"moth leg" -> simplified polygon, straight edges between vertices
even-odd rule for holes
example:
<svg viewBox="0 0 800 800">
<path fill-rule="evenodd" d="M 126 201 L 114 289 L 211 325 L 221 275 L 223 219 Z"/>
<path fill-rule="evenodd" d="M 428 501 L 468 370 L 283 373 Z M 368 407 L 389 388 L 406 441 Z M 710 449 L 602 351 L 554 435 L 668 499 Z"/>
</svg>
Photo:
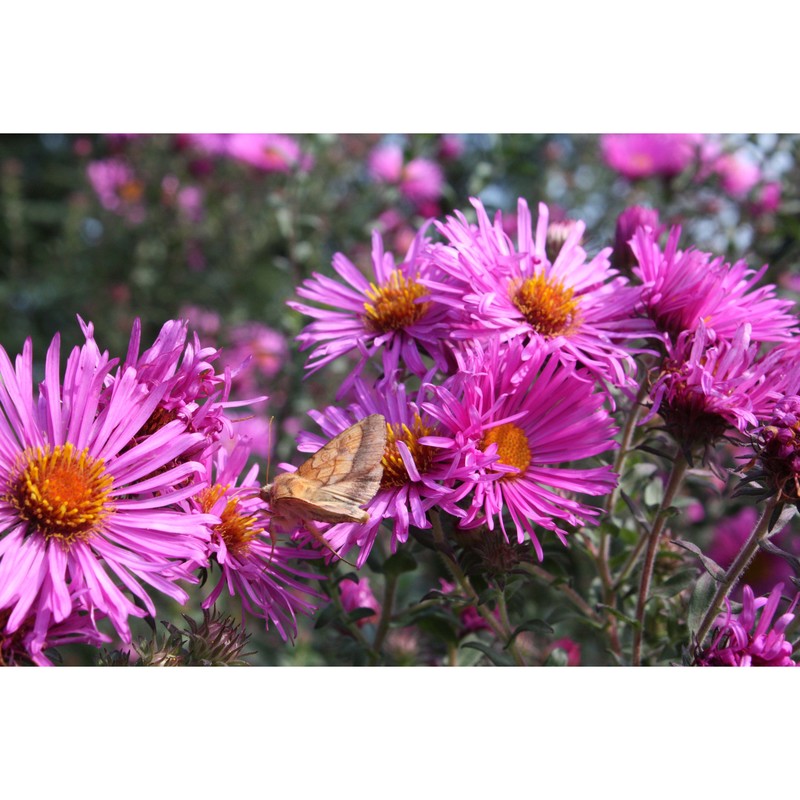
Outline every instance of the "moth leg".
<svg viewBox="0 0 800 800">
<path fill-rule="evenodd" d="M 338 553 L 327 540 L 323 534 L 311 519 L 305 519 L 303 522 L 306 528 L 318 542 L 331 552 L 338 559 L 344 562 L 355 569 L 357 569 L 357 567 Z"/>
</svg>

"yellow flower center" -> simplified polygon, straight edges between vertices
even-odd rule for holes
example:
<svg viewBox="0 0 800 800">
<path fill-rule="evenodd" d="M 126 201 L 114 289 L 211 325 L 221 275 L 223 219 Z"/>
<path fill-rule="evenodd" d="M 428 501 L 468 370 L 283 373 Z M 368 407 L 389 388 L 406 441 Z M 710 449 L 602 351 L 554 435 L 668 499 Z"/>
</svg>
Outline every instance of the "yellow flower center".
<svg viewBox="0 0 800 800">
<path fill-rule="evenodd" d="M 239 510 L 239 498 L 231 497 L 227 502 L 220 516 L 221 522 L 211 529 L 223 539 L 228 550 L 237 555 L 243 555 L 248 552 L 250 544 L 258 535 L 260 529 L 256 525 L 257 519 L 255 515 L 246 516 L 241 514 Z M 217 484 L 199 492 L 197 498 L 202 510 L 208 514 L 212 508 L 229 487 Z"/>
<path fill-rule="evenodd" d="M 4 497 L 30 525 L 47 539 L 58 538 L 66 546 L 75 541 L 87 539 L 112 510 L 108 500 L 114 477 L 106 473 L 103 460 L 89 456 L 87 448 L 77 453 L 73 444 L 29 448 L 21 454 Z"/>
<path fill-rule="evenodd" d="M 396 488 L 406 485 L 410 480 L 409 475 L 397 446 L 398 441 L 402 441 L 408 448 L 412 456 L 418 472 L 423 475 L 431 469 L 435 448 L 420 444 L 418 439 L 431 433 L 430 429 L 423 425 L 418 414 L 415 414 L 411 429 L 404 424 L 387 422 L 387 440 L 382 463 L 384 470 L 381 482 L 381 488 Z"/>
<path fill-rule="evenodd" d="M 511 423 L 506 423 L 490 429 L 484 436 L 481 445 L 482 449 L 487 449 L 489 445 L 496 443 L 500 462 L 505 465 L 514 467 L 518 469 L 519 473 L 506 473 L 501 480 L 514 480 L 524 474 L 531 462 L 532 456 L 527 436 L 521 428 Z"/>
<path fill-rule="evenodd" d="M 577 316 L 578 300 L 573 297 L 573 289 L 565 287 L 562 281 L 550 280 L 542 273 L 523 281 L 512 283 L 510 288 L 512 301 L 536 332 L 548 338 L 568 333 Z"/>
<path fill-rule="evenodd" d="M 366 325 L 375 332 L 382 333 L 403 329 L 420 319 L 431 305 L 427 302 L 419 303 L 415 301 L 427 294 L 427 289 L 415 280 L 406 277 L 398 270 L 394 270 L 385 285 L 379 287 L 372 283 L 366 293 L 371 302 L 364 303 Z"/>
</svg>

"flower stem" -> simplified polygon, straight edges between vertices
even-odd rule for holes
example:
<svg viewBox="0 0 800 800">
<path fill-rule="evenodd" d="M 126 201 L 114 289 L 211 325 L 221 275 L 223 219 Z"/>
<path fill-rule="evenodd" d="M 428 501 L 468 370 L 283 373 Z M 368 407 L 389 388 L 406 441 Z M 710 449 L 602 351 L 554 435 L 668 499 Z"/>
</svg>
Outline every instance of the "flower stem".
<svg viewBox="0 0 800 800">
<path fill-rule="evenodd" d="M 766 503 L 763 512 L 754 529 L 718 585 L 716 593 L 697 630 L 696 639 L 697 646 L 700 648 L 713 623 L 722 604 L 742 575 L 751 561 L 758 551 L 759 543 L 766 536 L 770 519 L 778 502 L 778 494 L 774 494 Z"/>
<path fill-rule="evenodd" d="M 382 609 L 373 644 L 373 649 L 376 653 L 380 653 L 383 645 L 384 640 L 388 631 L 391 618 L 398 577 L 395 573 L 386 576 Z"/>
<path fill-rule="evenodd" d="M 543 580 L 550 586 L 559 590 L 589 619 L 598 624 L 602 623 L 601 618 L 591 606 L 576 592 L 564 582 L 559 583 L 558 577 L 537 565 L 524 562 L 518 566 L 526 572 Z"/>
<path fill-rule="evenodd" d="M 430 515 L 434 537 L 440 556 L 459 587 L 483 618 L 496 637 L 505 645 L 511 637 L 510 627 L 495 616 L 490 610 L 480 603 L 478 596 L 467 577 L 455 559 L 450 554 L 438 512 L 432 511 Z M 526 666 L 514 642 L 508 648 L 517 666 Z"/>
<path fill-rule="evenodd" d="M 649 597 L 650 587 L 659 543 L 668 515 L 669 510 L 687 472 L 688 464 L 682 451 L 678 448 L 674 461 L 667 487 L 649 533 L 638 598 L 636 613 L 637 626 L 634 628 L 632 654 L 632 666 L 638 666 L 641 662 L 641 653 L 646 604 Z"/>
</svg>

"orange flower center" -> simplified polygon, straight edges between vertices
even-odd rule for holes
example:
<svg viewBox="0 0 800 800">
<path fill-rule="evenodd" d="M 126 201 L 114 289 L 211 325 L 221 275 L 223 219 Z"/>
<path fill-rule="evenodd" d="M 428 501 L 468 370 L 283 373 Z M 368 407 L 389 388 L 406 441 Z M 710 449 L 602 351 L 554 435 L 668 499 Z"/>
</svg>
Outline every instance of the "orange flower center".
<svg viewBox="0 0 800 800">
<path fill-rule="evenodd" d="M 88 455 L 88 449 L 77 452 L 71 443 L 62 446 L 29 448 L 21 454 L 4 497 L 30 525 L 47 539 L 56 538 L 67 546 L 75 541 L 87 539 L 112 510 L 108 500 L 114 477 L 106 473 L 102 459 L 95 459 Z"/>
<path fill-rule="evenodd" d="M 408 448 L 412 456 L 418 472 L 423 475 L 431 469 L 435 448 L 418 443 L 419 438 L 430 434 L 431 430 L 423 425 L 418 414 L 415 415 L 411 428 L 403 424 L 387 422 L 387 440 L 382 463 L 384 470 L 381 482 L 381 488 L 394 488 L 406 485 L 410 479 L 409 475 L 397 446 L 398 441 L 402 441 Z"/>
<path fill-rule="evenodd" d="M 506 473 L 501 480 L 514 480 L 524 474 L 531 462 L 532 455 L 527 436 L 521 428 L 511 423 L 506 423 L 490 429 L 484 436 L 481 445 L 482 449 L 487 449 L 489 445 L 496 443 L 500 462 L 505 465 L 514 467 L 518 469 L 519 473 Z"/>
<path fill-rule="evenodd" d="M 512 301 L 535 331 L 543 336 L 552 337 L 568 333 L 577 318 L 578 300 L 573 297 L 573 289 L 565 287 L 562 281 L 550 280 L 542 273 L 521 282 L 513 282 L 510 288 Z"/>
<path fill-rule="evenodd" d="M 399 330 L 411 325 L 422 317 L 430 306 L 428 302 L 416 302 L 427 293 L 427 289 L 416 281 L 405 276 L 398 270 L 394 270 L 384 286 L 379 287 L 372 283 L 366 293 L 371 302 L 364 303 L 366 325 L 375 332 L 380 333 Z"/>
<path fill-rule="evenodd" d="M 144 191 L 144 186 L 140 180 L 132 179 L 119 186 L 118 193 L 120 199 L 126 203 L 133 204 L 137 203 L 142 199 Z"/>
<path fill-rule="evenodd" d="M 256 525 L 257 519 L 255 515 L 245 516 L 239 512 L 239 498 L 232 497 L 228 499 L 220 517 L 222 521 L 211 529 L 220 536 L 225 543 L 227 549 L 237 555 L 245 555 L 248 551 L 251 543 L 258 535 L 260 529 Z M 198 501 L 204 513 L 209 513 L 212 508 L 229 487 L 217 484 L 201 491 L 197 496 Z"/>
</svg>

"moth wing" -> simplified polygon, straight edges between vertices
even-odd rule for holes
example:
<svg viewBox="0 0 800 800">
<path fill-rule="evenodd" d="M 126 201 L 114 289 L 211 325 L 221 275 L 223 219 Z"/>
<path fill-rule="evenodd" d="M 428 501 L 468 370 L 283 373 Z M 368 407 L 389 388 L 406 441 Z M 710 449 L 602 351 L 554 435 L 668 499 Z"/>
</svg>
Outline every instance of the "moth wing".
<svg viewBox="0 0 800 800">
<path fill-rule="evenodd" d="M 385 419 L 381 414 L 372 414 L 339 434 L 327 443 L 298 468 L 296 475 L 319 484 L 319 488 L 314 493 L 315 498 L 328 498 L 330 502 L 348 503 L 358 506 L 368 502 L 378 490 L 383 473 L 382 460 L 384 454 L 387 434 Z"/>
</svg>

